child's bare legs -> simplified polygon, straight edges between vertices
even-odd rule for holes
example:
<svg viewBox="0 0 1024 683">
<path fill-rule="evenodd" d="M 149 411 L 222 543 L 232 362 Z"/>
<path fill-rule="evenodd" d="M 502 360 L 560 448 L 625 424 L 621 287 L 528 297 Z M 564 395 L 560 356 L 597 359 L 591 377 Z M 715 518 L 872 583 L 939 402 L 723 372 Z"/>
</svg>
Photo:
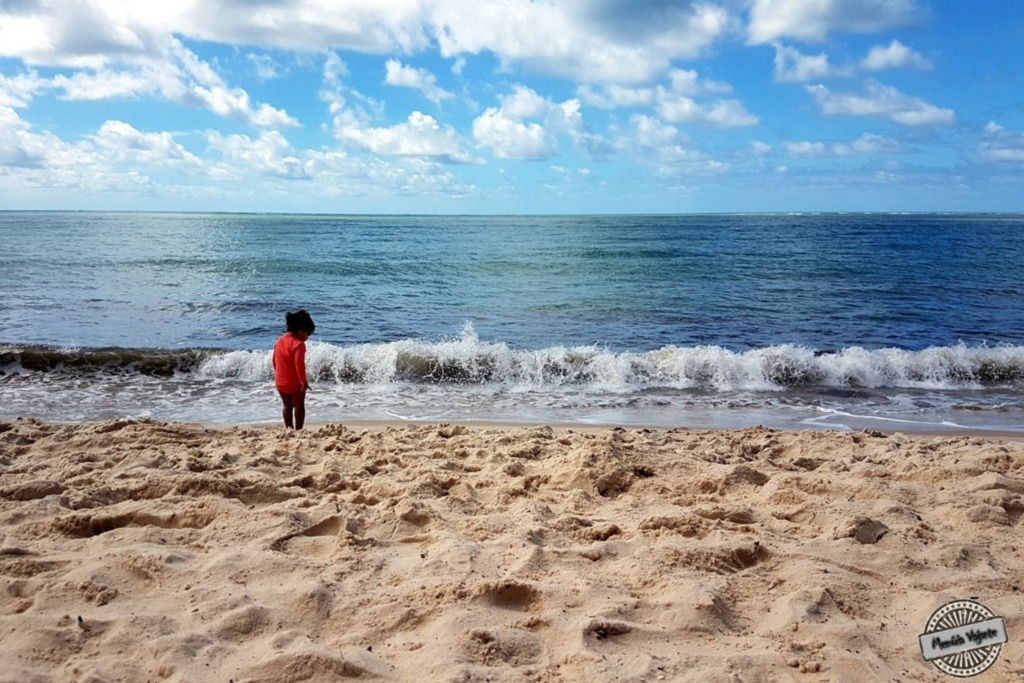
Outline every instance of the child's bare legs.
<svg viewBox="0 0 1024 683">
<path fill-rule="evenodd" d="M 284 423 L 287 428 L 293 428 L 300 431 L 304 427 L 305 411 L 304 401 L 305 391 L 300 390 L 296 392 L 288 393 L 279 390 L 283 405 L 282 415 Z"/>
</svg>

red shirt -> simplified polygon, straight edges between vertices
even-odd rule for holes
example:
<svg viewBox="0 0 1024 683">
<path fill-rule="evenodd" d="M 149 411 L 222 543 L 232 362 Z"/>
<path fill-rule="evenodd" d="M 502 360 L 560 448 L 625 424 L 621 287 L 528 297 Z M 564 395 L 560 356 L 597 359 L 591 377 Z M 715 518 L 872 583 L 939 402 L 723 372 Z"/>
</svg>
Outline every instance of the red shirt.
<svg viewBox="0 0 1024 683">
<path fill-rule="evenodd" d="M 306 347 L 305 342 L 295 337 L 290 333 L 286 333 L 275 343 L 273 355 L 273 365 L 275 372 L 275 384 L 278 390 L 287 393 L 295 393 L 307 386 L 305 362 Z"/>
</svg>

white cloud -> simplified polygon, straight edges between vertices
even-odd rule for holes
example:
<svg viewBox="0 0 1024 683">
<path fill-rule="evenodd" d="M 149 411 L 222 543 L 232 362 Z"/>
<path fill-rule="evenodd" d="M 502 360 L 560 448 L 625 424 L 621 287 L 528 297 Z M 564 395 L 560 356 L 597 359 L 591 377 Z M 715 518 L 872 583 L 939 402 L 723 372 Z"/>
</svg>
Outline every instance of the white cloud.
<svg viewBox="0 0 1024 683">
<path fill-rule="evenodd" d="M 440 104 L 443 100 L 453 98 L 453 94 L 441 88 L 437 84 L 435 75 L 424 69 L 419 69 L 403 65 L 398 59 L 391 59 L 386 62 L 386 72 L 385 83 L 393 86 L 411 88 L 422 92 L 425 97 L 436 104 Z"/>
<path fill-rule="evenodd" d="M 36 55 L 44 50 L 50 42 L 48 38 L 45 24 L 36 17 L 31 15 L 20 15 L 16 13 L 5 13 L 4 18 L 0 25 L 0 56 L 20 58 L 30 63 L 44 63 Z"/>
<path fill-rule="evenodd" d="M 102 70 L 97 72 L 77 72 L 70 76 L 58 75 L 50 81 L 53 87 L 63 91 L 62 99 L 73 101 L 96 101 L 121 98 L 135 98 L 161 92 L 161 77 L 152 71 L 142 70 L 132 72 Z"/>
<path fill-rule="evenodd" d="M 670 83 L 671 92 L 684 95 L 696 95 L 708 93 L 732 93 L 732 85 L 699 77 L 696 70 L 677 69 L 670 70 L 668 75 Z"/>
<path fill-rule="evenodd" d="M 631 156 L 638 154 L 643 158 L 648 159 L 656 174 L 667 177 L 684 176 L 702 176 L 715 175 L 726 172 L 729 166 L 688 145 L 686 139 L 676 128 L 650 116 L 637 114 L 630 117 L 630 126 L 617 143 L 620 151 Z"/>
<path fill-rule="evenodd" d="M 41 167 L 44 163 L 53 140 L 52 136 L 41 136 L 32 133 L 29 124 L 21 118 L 12 107 L 0 105 L 0 166 L 19 168 L 32 168 Z"/>
<path fill-rule="evenodd" d="M 831 116 L 882 116 L 900 124 L 914 126 L 925 126 L 948 125 L 955 121 L 955 114 L 953 110 L 940 108 L 924 101 L 904 94 L 895 88 L 874 82 L 869 82 L 863 94 L 850 94 L 834 93 L 823 85 L 805 86 L 806 90 L 812 95 L 824 114 Z"/>
<path fill-rule="evenodd" d="M 635 84 L 648 82 L 668 69 L 673 59 L 697 57 L 728 31 L 730 18 L 726 11 L 709 3 L 642 3 L 608 0 L 599 3 L 588 0 L 542 1 L 514 0 L 500 3 L 457 0 L 438 0 L 430 15 L 431 29 L 445 57 L 489 51 L 496 55 L 504 66 L 519 62 L 532 71 L 570 78 L 585 83 Z"/>
<path fill-rule="evenodd" d="M 830 63 L 828 55 L 824 53 L 813 55 L 805 54 L 794 48 L 775 43 L 776 54 L 774 64 L 775 81 L 782 83 L 801 83 L 829 78 L 852 76 L 855 70 L 852 66 L 836 66 Z M 887 47 L 876 46 L 871 49 L 867 57 L 858 65 L 867 71 L 876 71 L 894 68 L 905 68 L 924 69 L 931 68 L 931 64 L 918 53 L 908 48 L 898 41 L 893 40 Z"/>
<path fill-rule="evenodd" d="M 299 51 L 316 51 L 336 49 L 379 54 L 390 52 L 411 53 L 429 46 L 428 19 L 433 3 L 416 0 L 390 0 L 386 2 L 366 2 L 362 0 L 276 0 L 254 4 L 245 0 L 223 0 L 219 2 L 195 2 L 184 4 L 176 15 L 165 17 L 164 26 L 169 24 L 175 32 L 203 39 L 234 44 L 258 44 Z M 156 18 L 146 17 L 155 24 Z"/>
<path fill-rule="evenodd" d="M 211 67 L 176 39 L 172 39 L 171 51 L 184 74 L 179 76 L 179 81 L 171 80 L 171 87 L 164 90 L 164 95 L 180 104 L 191 104 L 203 107 L 222 117 L 245 122 L 255 126 L 267 128 L 290 127 L 299 125 L 297 120 L 284 111 L 265 104 L 253 105 L 247 92 L 240 88 L 230 88 Z"/>
<path fill-rule="evenodd" d="M 193 101 L 221 117 L 242 121 L 260 127 L 269 128 L 290 127 L 299 125 L 297 121 L 285 111 L 274 108 L 267 104 L 262 104 L 254 109 L 247 92 L 241 89 L 216 86 L 211 88 L 195 85 L 181 101 L 186 102 Z"/>
<path fill-rule="evenodd" d="M 901 144 L 896 140 L 875 134 L 865 133 L 854 141 L 847 143 L 838 143 L 828 144 L 821 142 L 802 141 L 787 143 L 783 145 L 791 156 L 803 158 L 828 158 L 847 157 L 857 155 L 878 155 L 899 154 L 904 151 Z"/>
<path fill-rule="evenodd" d="M 979 151 L 981 159 L 987 161 L 1001 163 L 1012 163 L 1017 164 L 1024 163 L 1024 133 L 1008 131 L 994 122 L 988 122 L 984 128 L 984 136 Z"/>
<path fill-rule="evenodd" d="M 649 106 L 653 103 L 657 89 L 648 87 L 644 88 L 635 88 L 611 84 L 601 87 L 587 85 L 581 86 L 578 91 L 581 101 L 588 106 L 604 109 L 629 108 L 637 108 Z"/>
<path fill-rule="evenodd" d="M 777 44 L 775 46 L 776 54 L 774 64 L 774 73 L 776 82 L 791 83 L 799 83 L 831 77 L 851 75 L 849 69 L 833 67 L 829 62 L 827 54 L 810 55 L 804 54 L 793 48 Z"/>
<path fill-rule="evenodd" d="M 543 97 L 533 90 L 521 85 L 514 86 L 513 93 L 501 97 L 503 113 L 512 118 L 539 118 L 544 117 L 546 113 L 554 108 L 553 103 Z"/>
<path fill-rule="evenodd" d="M 580 100 L 573 98 L 559 104 L 543 97 L 533 90 L 518 84 L 510 94 L 500 97 L 501 106 L 488 108 L 473 121 L 473 136 L 481 146 L 490 148 L 497 157 L 532 160 L 547 160 L 558 152 L 557 134 L 567 135 L 585 149 L 596 149 L 601 146 L 600 141 L 586 133 L 583 125 Z"/>
<path fill-rule="evenodd" d="M 276 79 L 281 76 L 281 66 L 271 57 L 267 55 L 261 55 L 253 53 L 248 53 L 245 58 L 252 64 L 257 76 L 260 80 L 267 81 Z"/>
<path fill-rule="evenodd" d="M 657 109 L 660 116 L 671 123 L 686 123 L 724 128 L 746 127 L 758 124 L 760 119 L 748 111 L 739 101 L 734 99 L 720 100 L 704 105 L 698 103 L 688 96 L 664 97 L 659 103 Z"/>
<path fill-rule="evenodd" d="M 864 133 L 856 140 L 850 143 L 850 147 L 854 152 L 862 154 L 901 154 L 905 151 L 903 145 L 897 140 L 876 134 Z"/>
<path fill-rule="evenodd" d="M 821 142 L 817 142 L 799 141 L 801 142 L 784 143 L 785 147 L 791 156 L 798 157 L 823 157 L 828 155 L 828 146 Z"/>
<path fill-rule="evenodd" d="M 888 46 L 873 46 L 867 56 L 862 62 L 862 66 L 867 70 L 876 71 L 895 68 L 928 69 L 932 67 L 931 63 L 919 53 L 907 47 L 897 40 L 893 40 Z"/>
<path fill-rule="evenodd" d="M 723 128 L 742 127 L 758 124 L 759 119 L 748 111 L 737 99 L 721 99 L 708 102 L 698 102 L 695 97 L 710 93 L 727 93 L 733 91 L 730 84 L 700 78 L 695 70 L 674 69 L 667 73 L 669 84 L 643 88 L 631 88 L 612 84 L 600 87 L 584 86 L 578 89 L 582 103 L 602 109 L 655 107 L 661 118 L 674 123 L 685 123 Z"/>
<path fill-rule="evenodd" d="M 688 97 L 711 93 L 732 93 L 732 86 L 726 83 L 700 78 L 697 71 L 675 68 L 667 72 L 668 86 L 660 85 L 656 87 L 632 87 L 615 84 L 607 84 L 602 86 L 584 85 L 577 89 L 582 102 L 590 106 L 604 109 L 648 107 L 657 102 L 669 101 L 680 95 Z"/>
<path fill-rule="evenodd" d="M 336 137 L 340 136 L 341 128 L 349 126 L 370 127 L 373 121 L 382 117 L 385 109 L 384 104 L 347 85 L 343 79 L 349 75 L 348 65 L 335 53 L 331 52 L 326 57 L 323 69 L 323 86 L 320 92 L 320 98 L 329 104 L 329 111 L 332 116 L 332 129 Z"/>
<path fill-rule="evenodd" d="M 39 13 L 5 14 L 0 22 L 0 55 L 20 58 L 30 64 L 70 67 L 78 70 L 69 74 L 59 73 L 49 80 L 49 85 L 63 92 L 63 99 L 86 101 L 159 96 L 180 105 L 206 108 L 217 115 L 262 127 L 296 126 L 298 122 L 285 111 L 266 104 L 254 104 L 245 90 L 228 86 L 209 64 L 205 63 L 170 33 L 155 27 L 147 27 L 142 6 L 107 0 L 84 2 L 72 0 L 52 0 L 29 7 Z M 0 93 L 11 88 L 0 87 Z M 20 29 L 25 35 L 15 35 Z"/>
<path fill-rule="evenodd" d="M 463 148 L 454 129 L 449 126 L 442 126 L 432 117 L 417 111 L 411 114 L 405 122 L 389 127 L 367 127 L 359 125 L 354 118 L 338 128 L 337 133 L 340 139 L 353 143 L 373 153 L 385 155 L 430 158 L 447 163 L 468 163 L 472 161 L 470 156 Z"/>
<path fill-rule="evenodd" d="M 635 115 L 629 120 L 632 126 L 633 142 L 643 148 L 656 149 L 678 143 L 680 136 L 678 129 L 661 121 L 656 118 L 644 115 Z"/>
<path fill-rule="evenodd" d="M 12 108 L 0 106 L 0 167 L 4 167 L 7 173 L 0 173 L 0 177 L 17 175 L 21 183 L 19 191 L 37 188 L 72 188 L 87 191 L 118 190 L 137 187 L 147 180 L 138 173 L 115 173 L 110 167 L 110 160 L 104 157 L 104 150 L 97 151 L 90 142 L 75 144 L 67 143 L 48 131 L 37 133 Z"/>
<path fill-rule="evenodd" d="M 113 61 L 128 60 L 144 56 L 154 48 L 152 41 L 154 34 L 133 16 L 131 6 L 114 0 L 87 2 L 79 0 L 51 0 L 47 2 L 30 3 L 24 11 L 5 14 L 4 19 L 0 24 L 0 56 L 18 57 L 30 64 L 98 69 L 104 68 Z"/>
<path fill-rule="evenodd" d="M 686 123 L 724 128 L 743 127 L 755 125 L 760 121 L 752 114 L 736 99 L 721 99 L 699 104 L 693 97 L 708 93 L 729 93 L 733 90 L 729 84 L 699 78 L 696 71 L 676 69 L 669 73 L 670 87 L 658 86 L 655 91 L 656 109 L 661 117 L 672 123 Z"/>
<path fill-rule="evenodd" d="M 831 64 L 827 54 L 821 53 L 815 55 L 805 54 L 794 48 L 775 43 L 775 81 L 782 83 L 801 83 L 835 77 L 848 77 L 853 75 L 855 69 L 850 66 L 836 66 Z M 894 40 L 886 47 L 877 46 L 872 48 L 867 57 L 858 65 L 865 70 L 876 71 L 893 68 L 907 68 L 924 69 L 932 67 L 920 54 Z"/>
<path fill-rule="evenodd" d="M 394 206 L 395 196 L 421 196 L 435 194 L 456 198 L 473 194 L 477 190 L 473 185 L 460 183 L 452 173 L 444 170 L 442 166 L 428 159 L 413 157 L 399 157 L 391 158 L 350 156 L 341 151 L 308 151 L 306 167 L 314 177 L 312 185 L 318 195 L 340 202 L 338 206 L 349 206 L 353 198 L 374 200 L 382 202 L 382 209 Z"/>
<path fill-rule="evenodd" d="M 238 88 L 228 88 L 218 81 L 209 86 L 185 79 L 183 74 L 172 68 L 158 68 L 145 67 L 135 70 L 103 70 L 91 73 L 77 72 L 71 76 L 57 75 L 49 82 L 53 87 L 63 91 L 63 100 L 93 101 L 159 95 L 182 106 L 205 108 L 217 115 L 263 127 L 282 127 L 295 126 L 299 123 L 285 111 L 263 104 L 254 107 L 247 92 Z"/>
<path fill-rule="evenodd" d="M 620 0 L 512 0 L 468 3 L 463 0 L 392 0 L 372 3 L 359 0 L 278 0 L 253 4 L 234 0 L 211 2 L 127 2 L 123 0 L 46 0 L 16 14 L 8 12 L 0 26 L 0 55 L 21 58 L 28 63 L 102 69 L 116 63 L 159 56 L 162 41 L 170 36 L 242 46 L 255 45 L 309 53 L 330 50 L 349 50 L 374 54 L 414 54 L 436 44 L 445 58 L 490 52 L 504 65 L 520 64 L 535 72 L 567 77 L 581 82 L 634 84 L 649 81 L 669 69 L 673 60 L 698 57 L 731 28 L 730 12 L 710 2 L 661 3 Z"/>
<path fill-rule="evenodd" d="M 301 159 L 296 155 L 283 135 L 277 131 L 263 131 L 258 138 L 254 139 L 246 135 L 222 135 L 217 132 L 210 132 L 207 137 L 207 142 L 210 149 L 220 154 L 223 159 L 236 167 L 239 173 L 244 174 L 252 172 L 268 176 L 295 179 L 307 179 L 309 175 Z"/>
<path fill-rule="evenodd" d="M 0 107 L 25 108 L 31 102 L 37 92 L 45 88 L 46 81 L 42 79 L 34 72 L 30 72 L 7 77 L 0 72 Z"/>
<path fill-rule="evenodd" d="M 324 67 L 324 88 L 320 96 L 329 103 L 334 134 L 337 139 L 375 154 L 396 157 L 416 158 L 444 163 L 473 163 L 473 158 L 464 147 L 461 139 L 452 126 L 442 125 L 431 116 L 415 111 L 404 122 L 390 126 L 376 126 L 372 123 L 383 115 L 383 106 L 346 85 L 342 79 L 348 75 L 348 66 L 333 52 L 328 54 Z M 404 69 L 395 59 L 395 65 L 387 67 L 395 83 L 408 79 L 408 83 L 424 84 L 423 74 Z"/>
<path fill-rule="evenodd" d="M 168 132 L 143 132 L 122 121 L 106 121 L 97 132 L 78 143 L 68 143 L 48 132 L 34 133 L 29 123 L 21 119 L 13 108 L 0 106 L 0 191 L 43 192 L 55 187 L 83 193 L 112 192 L 135 195 L 193 198 L 238 192 L 224 189 L 233 183 L 255 200 L 295 201 L 294 186 L 274 184 L 281 179 L 306 179 L 318 198 L 378 197 L 382 201 L 399 193 L 414 196 L 441 194 L 449 198 L 470 195 L 476 191 L 472 185 L 463 184 L 433 161 L 401 156 L 394 161 L 380 156 L 355 158 L 339 150 L 295 151 L 279 131 L 264 131 L 255 137 L 208 132 L 206 157 L 201 158 L 188 151 Z M 156 183 L 146 174 L 164 170 L 206 175 L 226 184 L 216 186 L 172 185 L 165 182 Z"/>
<path fill-rule="evenodd" d="M 916 0 L 754 0 L 748 27 L 748 42 L 752 44 L 764 44 L 787 38 L 814 41 L 823 41 L 830 32 L 837 31 L 860 33 L 871 33 L 906 25 L 917 20 L 921 13 Z"/>
<path fill-rule="evenodd" d="M 144 133 L 121 121 L 112 120 L 105 122 L 91 138 L 99 148 L 110 152 L 114 161 L 129 161 L 160 165 L 199 168 L 203 164 L 200 159 L 188 151 L 167 132 L 151 133 Z"/>
<path fill-rule="evenodd" d="M 323 79 L 326 84 L 332 87 L 341 87 L 344 78 L 349 75 L 349 70 L 347 64 L 342 60 L 338 54 L 332 51 L 325 58 L 323 70 Z"/>
<path fill-rule="evenodd" d="M 658 165 L 655 169 L 658 175 L 670 177 L 683 176 L 710 176 L 723 174 L 728 172 L 730 167 L 728 163 L 719 161 L 702 152 L 677 145 L 660 150 L 658 154 Z"/>
<path fill-rule="evenodd" d="M 511 117 L 497 108 L 491 107 L 473 121 L 473 134 L 478 143 L 491 149 L 496 157 L 501 158 L 531 160 L 547 160 L 557 153 L 557 140 L 545 130 L 543 126 L 535 122 L 526 122 Z"/>
</svg>

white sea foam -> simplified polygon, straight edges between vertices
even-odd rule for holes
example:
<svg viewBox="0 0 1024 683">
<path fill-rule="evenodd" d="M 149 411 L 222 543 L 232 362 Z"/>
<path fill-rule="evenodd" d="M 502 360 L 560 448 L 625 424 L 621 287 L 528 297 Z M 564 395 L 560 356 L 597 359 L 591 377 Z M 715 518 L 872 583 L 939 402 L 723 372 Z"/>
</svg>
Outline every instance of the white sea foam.
<svg viewBox="0 0 1024 683">
<path fill-rule="evenodd" d="M 491 384 L 520 389 L 550 389 L 560 387 L 586 387 L 594 391 L 617 392 L 657 389 L 728 391 L 784 391 L 802 387 L 831 388 L 967 390 L 998 386 L 1017 386 L 1024 383 L 1024 346 L 931 347 L 920 351 L 852 347 L 824 354 L 799 345 L 781 345 L 738 352 L 718 346 L 666 347 L 644 353 L 617 353 L 594 346 L 532 350 L 514 349 L 503 343 L 481 341 L 469 325 L 461 335 L 448 341 L 403 340 L 390 343 L 343 347 L 317 341 L 308 345 L 307 366 L 310 377 L 321 382 L 385 385 L 400 383 L 451 384 Z M 232 351 L 206 356 L 195 371 L 199 377 L 265 381 L 272 376 L 269 351 Z"/>
</svg>

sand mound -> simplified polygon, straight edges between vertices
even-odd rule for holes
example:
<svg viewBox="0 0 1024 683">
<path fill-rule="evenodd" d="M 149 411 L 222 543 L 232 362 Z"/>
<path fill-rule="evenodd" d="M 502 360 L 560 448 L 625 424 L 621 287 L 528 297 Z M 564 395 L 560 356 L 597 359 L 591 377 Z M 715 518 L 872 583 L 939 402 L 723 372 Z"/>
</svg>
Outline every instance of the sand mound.
<svg viewBox="0 0 1024 683">
<path fill-rule="evenodd" d="M 963 437 L 911 437 L 878 433 L 646 430 L 473 429 L 450 425 L 356 429 L 332 424 L 297 434 L 266 427 L 220 429 L 145 421 L 63 426 L 20 420 L 0 425 L 0 681 L 333 681 L 347 679 L 394 681 L 942 681 L 950 678 L 923 661 L 917 639 L 932 612 L 948 600 L 975 596 L 1005 620 L 1011 641 L 982 681 L 1024 681 L 1024 601 L 1019 588 L 1024 579 L 1024 443 Z"/>
</svg>

